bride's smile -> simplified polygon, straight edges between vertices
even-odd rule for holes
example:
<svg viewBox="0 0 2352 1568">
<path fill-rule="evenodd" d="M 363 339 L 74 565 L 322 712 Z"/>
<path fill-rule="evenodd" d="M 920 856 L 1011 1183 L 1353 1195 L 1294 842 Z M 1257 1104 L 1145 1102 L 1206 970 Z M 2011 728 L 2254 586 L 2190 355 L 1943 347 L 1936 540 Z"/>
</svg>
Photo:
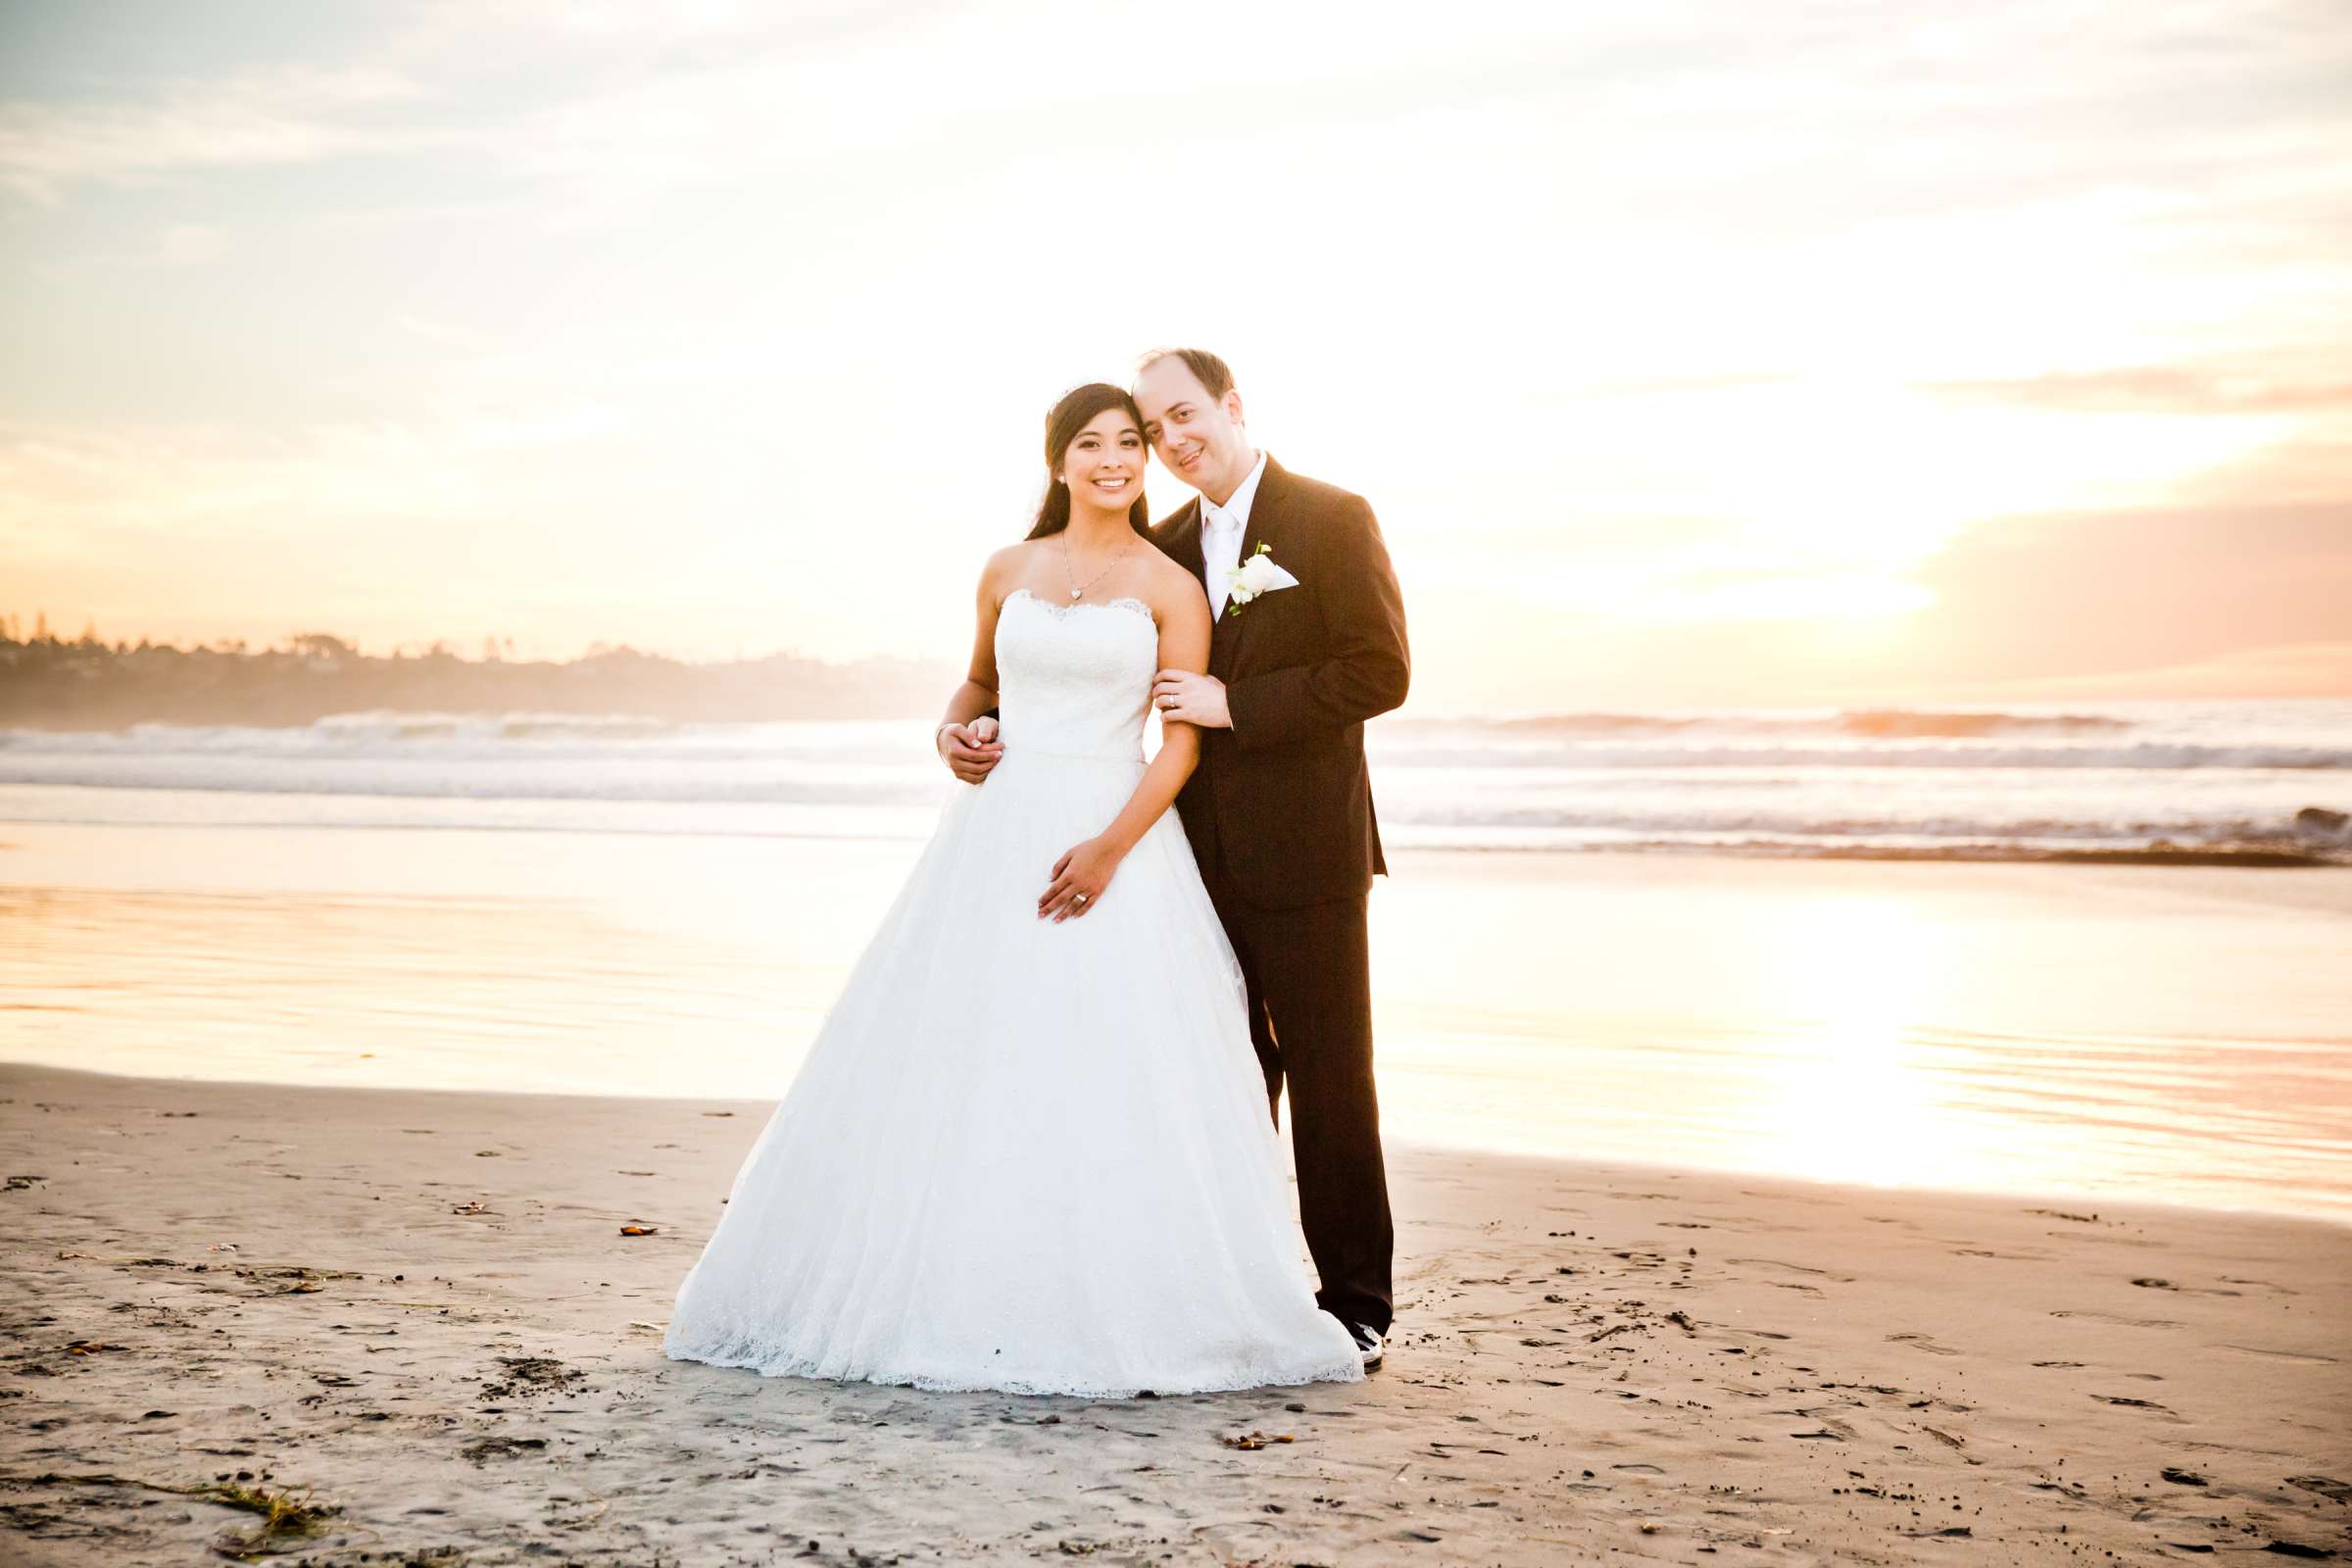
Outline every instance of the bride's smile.
<svg viewBox="0 0 2352 1568">
<path fill-rule="evenodd" d="M 1127 529 L 1124 514 L 1142 492 L 1149 452 L 1140 430 L 1117 410 L 1100 416 L 1077 434 L 1069 445 L 1061 477 L 1070 489 L 1074 503 L 1105 514 L 1106 533 Z"/>
</svg>

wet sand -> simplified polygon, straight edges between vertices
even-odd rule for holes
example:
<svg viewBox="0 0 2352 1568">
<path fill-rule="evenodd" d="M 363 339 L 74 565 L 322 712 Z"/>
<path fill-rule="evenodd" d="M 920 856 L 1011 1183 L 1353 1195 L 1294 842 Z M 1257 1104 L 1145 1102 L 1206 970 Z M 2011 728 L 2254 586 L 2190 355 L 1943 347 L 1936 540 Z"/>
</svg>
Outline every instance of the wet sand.
<svg viewBox="0 0 2352 1568">
<path fill-rule="evenodd" d="M 0 1295 L 0 1560 L 27 1565 L 190 1563 L 224 1544 L 320 1563 L 677 1563 L 1003 1561 L 1414 1563 L 1740 1560 L 2029 1563 L 2256 1551 L 2305 1556 L 2352 1550 L 2352 1231 L 2319 1221 L 2162 1206 L 1957 1195 L 1399 1147 L 1392 1156 L 1399 1234 L 1398 1328 L 1387 1368 L 1363 1384 L 1122 1402 L 1036 1399 L 775 1380 L 663 1359 L 658 1329 L 766 1104 L 305 1088 L 123 1078 L 0 1066 L 6 1237 Z M 198 1491 L 218 1483 L 302 1496 L 324 1512 L 306 1535 Z"/>
<path fill-rule="evenodd" d="M 2197 1203 L 2352 1220 L 2352 870 L 1870 862 L 1671 856 L 1399 853 L 1372 900 L 1374 1000 L 1384 1114 L 1393 1140 L 1546 1157 L 1620 1159 L 1853 1183 Z M 617 834 L 7 824 L 0 843 L 0 1058 L 112 1073 L 368 1088 L 757 1098 L 781 1095 L 920 845 Z"/>
</svg>

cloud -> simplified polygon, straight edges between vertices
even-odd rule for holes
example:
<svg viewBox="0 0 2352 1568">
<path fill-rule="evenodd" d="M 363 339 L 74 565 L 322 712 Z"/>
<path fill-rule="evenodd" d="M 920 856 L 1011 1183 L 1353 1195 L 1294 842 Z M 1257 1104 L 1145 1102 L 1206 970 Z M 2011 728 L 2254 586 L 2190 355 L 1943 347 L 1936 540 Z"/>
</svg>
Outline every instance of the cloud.
<svg viewBox="0 0 2352 1568">
<path fill-rule="evenodd" d="M 1915 388 L 1947 401 L 2083 413 L 2143 413 L 2208 415 L 2293 413 L 2352 409 L 2352 378 L 2297 379 L 2260 370 L 2236 371 L 2218 367 L 2154 365 L 2084 371 L 2055 371 L 2024 377 L 1914 382 Z"/>
<path fill-rule="evenodd" d="M 270 434 L 212 424 L 115 429 L 0 422 L 0 543 L 15 560 L 88 563 L 170 539 L 264 558 L 292 537 L 391 523 L 447 525 L 458 535 L 499 515 L 512 475 L 496 467 L 500 459 L 608 436 L 617 427 L 614 412 L 591 401 L 538 407 L 452 404 L 419 418 L 318 425 Z"/>
<path fill-rule="evenodd" d="M 226 236 L 218 226 L 198 223 L 173 223 L 165 229 L 159 239 L 156 259 L 161 265 L 175 266 L 199 265 L 219 259 L 226 251 Z"/>
<path fill-rule="evenodd" d="M 1992 683 L 1970 689 L 1959 700 L 2101 698 L 2298 698 L 2352 697 L 2352 640 L 2273 645 L 2236 650 L 2203 661 Z"/>
<path fill-rule="evenodd" d="M 84 180 L 134 181 L 188 168 L 303 163 L 405 143 L 414 133 L 387 126 L 353 122 L 355 113 L 417 97 L 423 89 L 405 75 L 376 67 L 296 65 L 244 72 L 217 84 L 174 87 L 150 102 L 0 102 L 0 185 L 43 204 L 55 203 L 68 185 Z"/>
<path fill-rule="evenodd" d="M 1976 680 L 2056 676 L 2209 662 L 2267 646 L 2352 640 L 2352 497 L 2333 504 L 2141 510 L 2006 517 L 1977 525 L 1920 569 L 1916 578 L 1937 601 L 1909 626 L 1903 674 Z"/>
</svg>

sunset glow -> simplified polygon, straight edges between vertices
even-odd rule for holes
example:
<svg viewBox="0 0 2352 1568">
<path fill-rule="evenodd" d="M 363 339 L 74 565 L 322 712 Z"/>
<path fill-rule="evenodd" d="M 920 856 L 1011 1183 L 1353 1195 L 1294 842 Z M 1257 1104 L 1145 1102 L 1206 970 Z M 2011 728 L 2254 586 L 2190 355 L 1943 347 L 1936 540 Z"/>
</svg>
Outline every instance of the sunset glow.
<svg viewBox="0 0 2352 1568">
<path fill-rule="evenodd" d="M 775 652 L 958 662 L 978 562 L 1024 528 L 1043 407 L 1160 341 L 1206 342 L 1236 365 L 1260 444 L 1375 501 L 1412 601 L 1416 711 L 2122 693 L 2308 694 L 2352 692 L 2352 270 L 2334 241 L 2352 206 L 2352 24 L 2316 2 L 2237 15 L 2172 0 L 2155 6 L 1876 8 L 1504 7 L 1467 28 L 1427 10 L 1194 7 L 1175 18 L 1073 6 L 822 13 L 743 6 L 245 7 L 234 18 L 39 5 L 0 22 L 0 192 L 10 355 L 0 377 L 0 612 L 132 641 L 342 635 L 370 650 L 512 637 L 519 654 L 568 658 L 601 641 L 708 660 Z M 1187 493 L 1155 467 L 1155 513 Z"/>
</svg>

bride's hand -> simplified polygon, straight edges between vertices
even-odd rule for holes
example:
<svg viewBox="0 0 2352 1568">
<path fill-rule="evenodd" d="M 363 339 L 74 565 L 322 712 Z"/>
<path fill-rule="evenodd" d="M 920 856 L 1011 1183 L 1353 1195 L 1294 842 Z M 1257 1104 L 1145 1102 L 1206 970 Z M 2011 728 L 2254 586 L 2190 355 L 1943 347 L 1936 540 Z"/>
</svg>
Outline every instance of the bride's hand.
<svg viewBox="0 0 2352 1568">
<path fill-rule="evenodd" d="M 1050 918 L 1056 922 L 1085 914 L 1096 906 L 1112 877 L 1121 856 L 1100 837 L 1083 842 L 1064 854 L 1053 866 L 1051 884 L 1039 901 L 1039 918 Z"/>
</svg>

